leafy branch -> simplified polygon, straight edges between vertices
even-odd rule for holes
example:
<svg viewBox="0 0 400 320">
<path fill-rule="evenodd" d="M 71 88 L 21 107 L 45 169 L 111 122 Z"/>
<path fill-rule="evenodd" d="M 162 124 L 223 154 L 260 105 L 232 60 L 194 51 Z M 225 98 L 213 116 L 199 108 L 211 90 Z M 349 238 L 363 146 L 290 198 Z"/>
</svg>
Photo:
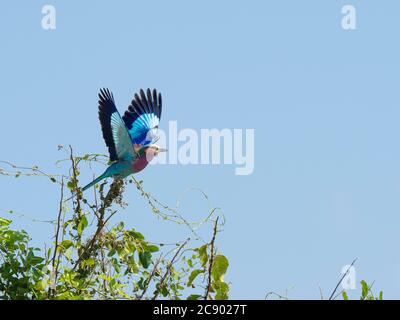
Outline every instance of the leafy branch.
<svg viewBox="0 0 400 320">
<path fill-rule="evenodd" d="M 216 253 L 216 236 L 219 216 L 214 219 L 213 235 L 211 241 L 199 247 L 195 246 L 198 241 L 204 242 L 197 233 L 198 228 L 206 225 L 221 209 L 209 207 L 209 211 L 204 219 L 196 222 L 188 221 L 179 211 L 179 201 L 175 208 L 165 205 L 143 188 L 143 182 L 133 178 L 129 181 L 115 180 L 106 191 L 107 182 L 101 183 L 98 188 L 93 188 L 93 199 L 86 197 L 89 193 L 83 194 L 79 187 L 80 166 L 87 163 L 90 167 L 93 163 L 106 164 L 102 155 L 93 155 L 75 156 L 72 147 L 66 148 L 59 146 L 59 150 L 66 151 L 67 158 L 56 162 L 57 165 L 69 163 L 68 173 L 49 174 L 35 166 L 31 167 L 21 167 L 8 162 L 2 162 L 13 170 L 0 169 L 0 176 L 42 176 L 59 185 L 60 189 L 56 218 L 50 222 L 55 225 L 54 242 L 53 247 L 42 249 L 29 247 L 29 235 L 24 231 L 15 231 L 10 228 L 12 221 L 0 217 L 0 293 L 4 299 L 154 299 L 162 298 L 181 299 L 185 296 L 189 299 L 209 298 L 214 299 L 228 299 L 229 285 L 223 281 L 223 277 L 228 267 L 227 259 L 222 255 Z M 143 234 L 134 229 L 127 229 L 122 221 L 111 227 L 110 221 L 117 216 L 119 209 L 127 206 L 123 198 L 124 187 L 128 183 L 135 183 L 140 194 L 147 202 L 151 212 L 165 220 L 188 227 L 190 235 L 185 241 L 173 243 L 156 243 L 146 240 Z M 71 200 L 65 200 L 66 186 L 74 196 Z M 206 291 L 205 296 L 197 293 L 198 288 Z M 207 276 L 202 279 L 196 276 L 202 273 Z M 208 203 L 208 197 L 200 190 Z M 175 246 L 171 251 L 167 248 L 171 246 Z"/>
</svg>

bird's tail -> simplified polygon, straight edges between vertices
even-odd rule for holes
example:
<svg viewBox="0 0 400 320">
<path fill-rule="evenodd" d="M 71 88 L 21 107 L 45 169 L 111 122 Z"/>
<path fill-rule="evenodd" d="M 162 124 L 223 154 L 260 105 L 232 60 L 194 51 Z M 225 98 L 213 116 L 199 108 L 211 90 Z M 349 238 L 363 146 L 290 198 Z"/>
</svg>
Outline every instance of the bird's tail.
<svg viewBox="0 0 400 320">
<path fill-rule="evenodd" d="M 109 176 L 105 173 L 104 173 L 98 177 L 94 180 L 82 188 L 82 192 L 88 189 L 98 183 L 102 180 L 108 177 Z"/>
<path fill-rule="evenodd" d="M 101 181 L 109 176 L 105 171 L 104 173 L 85 186 L 80 190 L 83 192 Z M 73 198 L 78 194 L 76 193 L 74 193 L 71 197 L 63 201 L 68 201 Z"/>
</svg>

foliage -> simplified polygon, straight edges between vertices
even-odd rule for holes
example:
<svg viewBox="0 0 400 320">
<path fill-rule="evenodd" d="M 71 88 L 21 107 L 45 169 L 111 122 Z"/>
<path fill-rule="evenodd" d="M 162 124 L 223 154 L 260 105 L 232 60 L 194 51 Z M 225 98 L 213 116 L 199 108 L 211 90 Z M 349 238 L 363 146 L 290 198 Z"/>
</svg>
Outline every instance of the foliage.
<svg viewBox="0 0 400 320">
<path fill-rule="evenodd" d="M 11 299 L 38 298 L 42 297 L 41 293 L 37 290 L 36 285 L 42 279 L 42 269 L 44 266 L 44 259 L 36 254 L 41 249 L 29 247 L 28 242 L 30 239 L 25 231 L 15 231 L 10 229 L 11 220 L 0 218 L 0 289 L 1 299 Z"/>
<path fill-rule="evenodd" d="M 200 240 L 193 227 L 195 223 L 184 220 L 178 211 L 160 203 L 157 199 L 143 189 L 143 182 L 132 179 L 128 181 L 115 180 L 106 191 L 108 182 L 103 182 L 96 190 L 94 199 L 90 201 L 79 189 L 80 164 L 101 161 L 99 155 L 74 156 L 71 147 L 69 153 L 70 175 L 47 175 L 36 167 L 22 169 L 12 165 L 17 170 L 14 174 L 2 169 L 1 174 L 14 176 L 37 175 L 48 177 L 52 183 L 60 188 L 60 201 L 55 226 L 54 245 L 46 250 L 29 247 L 30 238 L 25 231 L 15 231 L 10 228 L 11 220 L 0 218 L 0 294 L 3 299 L 189 299 L 229 299 L 229 284 L 223 280 L 229 265 L 227 258 L 218 251 L 215 244 L 219 226 L 218 217 L 214 218 L 217 209 L 211 209 L 206 219 L 196 225 L 213 222 L 212 239 L 197 245 Z M 165 220 L 170 220 L 188 227 L 190 233 L 188 238 L 174 244 L 154 243 L 146 239 L 143 234 L 134 228 L 126 228 L 124 222 L 111 223 L 121 208 L 127 207 L 123 197 L 125 185 L 133 183 L 149 205 L 152 212 Z M 71 200 L 65 201 L 65 194 L 67 190 L 76 195 Z M 29 173 L 24 174 L 25 170 L 31 169 Z"/>
<path fill-rule="evenodd" d="M 361 291 L 360 300 L 383 300 L 383 293 L 384 292 L 380 291 L 378 296 L 375 296 L 374 292 L 372 291 L 373 283 L 370 286 L 365 280 L 361 280 L 363 281 L 360 281 L 361 287 Z M 342 292 L 342 296 L 343 300 L 349 300 L 347 292 L 343 290 Z"/>
<path fill-rule="evenodd" d="M 69 175 L 57 175 L 45 173 L 36 166 L 30 167 L 19 167 L 8 162 L 0 161 L 12 167 L 11 172 L 0 167 L 0 175 L 17 177 L 28 176 L 40 176 L 48 178 L 50 182 L 60 187 L 61 194 L 57 216 L 54 221 L 55 231 L 53 246 L 45 250 L 29 246 L 30 238 L 26 231 L 11 230 L 11 220 L 0 217 L 0 299 L 186 299 L 190 300 L 205 299 L 228 299 L 230 286 L 224 279 L 229 265 L 229 260 L 216 249 L 216 236 L 220 228 L 219 217 L 215 217 L 218 208 L 210 208 L 209 212 L 203 220 L 195 222 L 186 221 L 178 210 L 165 205 L 143 189 L 143 181 L 138 181 L 134 178 L 127 181 L 115 180 L 107 189 L 107 182 L 103 182 L 95 190 L 92 202 L 79 189 L 80 164 L 98 162 L 105 164 L 104 156 L 98 154 L 74 156 L 70 147 L 67 159 L 58 162 L 68 161 L 70 166 Z M 151 212 L 162 220 L 168 220 L 187 227 L 190 233 L 187 239 L 173 244 L 155 243 L 147 240 L 143 234 L 134 228 L 126 228 L 123 221 L 113 222 L 120 209 L 128 206 L 123 197 L 126 184 L 134 184 L 143 198 L 148 204 Z M 382 291 L 376 296 L 372 290 L 373 285 L 361 280 L 360 300 L 383 300 Z M 195 229 L 208 222 L 213 222 L 212 238 L 208 241 L 202 240 Z M 344 275 L 337 284 L 329 299 L 335 299 L 341 296 L 345 300 L 349 299 L 347 291 L 343 290 L 335 295 L 336 291 L 343 280 Z M 287 291 L 284 296 L 274 292 L 267 292 L 265 299 L 271 296 L 287 300 Z M 64 200 L 67 189 L 75 196 L 71 200 Z M 30 219 L 35 222 L 48 222 L 35 219 Z M 6 211 L 15 215 L 14 211 Z M 67 150 L 60 146 L 60 150 Z"/>
</svg>

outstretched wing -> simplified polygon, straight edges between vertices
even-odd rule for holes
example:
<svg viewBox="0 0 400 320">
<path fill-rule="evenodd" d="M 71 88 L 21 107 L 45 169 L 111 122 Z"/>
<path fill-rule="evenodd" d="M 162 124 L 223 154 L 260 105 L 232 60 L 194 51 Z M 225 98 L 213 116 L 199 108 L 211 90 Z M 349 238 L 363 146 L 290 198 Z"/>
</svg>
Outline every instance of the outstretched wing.
<svg viewBox="0 0 400 320">
<path fill-rule="evenodd" d="M 135 154 L 131 140 L 127 129 L 115 105 L 113 94 L 107 89 L 100 89 L 99 98 L 99 118 L 101 125 L 103 136 L 109 151 L 111 161 L 126 160 L 130 160 L 134 158 Z"/>
<path fill-rule="evenodd" d="M 136 93 L 128 109 L 122 117 L 128 129 L 131 138 L 134 144 L 147 145 L 153 143 L 158 137 L 158 127 L 161 116 L 162 105 L 161 94 L 156 92 L 156 88 L 152 91 L 148 88 L 146 94 L 141 88 L 140 95 Z"/>
</svg>

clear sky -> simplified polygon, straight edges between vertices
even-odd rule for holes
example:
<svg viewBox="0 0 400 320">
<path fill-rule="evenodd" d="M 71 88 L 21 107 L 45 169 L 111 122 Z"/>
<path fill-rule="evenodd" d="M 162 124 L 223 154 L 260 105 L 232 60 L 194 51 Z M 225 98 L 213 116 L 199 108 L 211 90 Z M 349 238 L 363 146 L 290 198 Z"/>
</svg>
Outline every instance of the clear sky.
<svg viewBox="0 0 400 320">
<path fill-rule="evenodd" d="M 219 249 L 231 260 L 226 279 L 232 282 L 231 297 L 261 299 L 271 290 L 283 294 L 289 287 L 288 298 L 319 298 L 319 285 L 327 296 L 336 284 L 342 267 L 357 258 L 357 280 L 375 281 L 374 288 L 383 289 L 385 298 L 400 298 L 400 148 L 399 44 L 398 40 L 400 3 L 396 1 L 349 0 L 257 1 L 40 1 L 4 0 L 0 6 L 0 80 L 1 99 L 0 128 L 0 159 L 23 165 L 36 165 L 56 173 L 55 161 L 65 156 L 56 149 L 59 144 L 72 145 L 79 154 L 106 152 L 97 117 L 97 94 L 100 87 L 106 86 L 113 90 L 117 105 L 121 112 L 128 106 L 134 92 L 140 88 L 155 87 L 163 93 L 162 128 L 167 129 L 168 120 L 177 120 L 179 128 L 255 128 L 255 170 L 251 176 L 234 176 L 234 166 L 190 165 L 151 166 L 137 176 L 145 181 L 145 188 L 165 202 L 173 204 L 188 187 L 199 187 L 208 194 L 212 205 L 223 208 L 227 222 L 218 240 Z M 20 179 L 0 177 L 1 209 L 11 209 L 41 219 L 53 219 L 57 212 L 58 190 L 44 178 Z M 153 216 L 134 187 L 125 194 L 130 205 L 118 218 L 140 230 L 151 240 L 182 240 L 188 231 L 159 221 Z M 15 227 L 29 230 L 37 244 L 50 243 L 52 226 L 15 217 Z M 196 193 L 186 196 L 182 209 L 189 219 L 203 216 L 207 206 Z M 341 28 L 341 7 L 346 4 L 354 5 L 357 11 L 357 30 L 346 31 Z M 44 4 L 53 4 L 57 10 L 56 31 L 43 30 L 41 26 L 41 9 Z M 87 179 L 104 168 L 82 173 Z"/>
</svg>

